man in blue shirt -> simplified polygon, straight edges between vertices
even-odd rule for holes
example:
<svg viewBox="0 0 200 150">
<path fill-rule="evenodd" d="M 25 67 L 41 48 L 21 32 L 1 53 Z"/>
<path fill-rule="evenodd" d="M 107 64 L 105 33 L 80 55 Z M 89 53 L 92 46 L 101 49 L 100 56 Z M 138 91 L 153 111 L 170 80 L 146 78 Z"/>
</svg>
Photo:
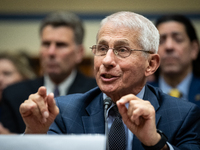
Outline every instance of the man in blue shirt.
<svg viewBox="0 0 200 150">
<path fill-rule="evenodd" d="M 200 89 L 199 66 L 199 45 L 197 35 L 193 26 L 189 19 L 182 15 L 171 14 L 169 15 L 161 16 L 156 22 L 155 24 L 159 32 L 160 36 L 160 42 L 158 52 L 160 56 L 161 60 L 161 64 L 158 72 L 159 76 L 157 81 L 151 83 L 152 85 L 160 87 L 164 93 L 171 94 L 171 90 L 179 92 L 179 94 L 173 95 L 182 99 L 187 100 L 196 104 L 200 107 Z"/>
</svg>

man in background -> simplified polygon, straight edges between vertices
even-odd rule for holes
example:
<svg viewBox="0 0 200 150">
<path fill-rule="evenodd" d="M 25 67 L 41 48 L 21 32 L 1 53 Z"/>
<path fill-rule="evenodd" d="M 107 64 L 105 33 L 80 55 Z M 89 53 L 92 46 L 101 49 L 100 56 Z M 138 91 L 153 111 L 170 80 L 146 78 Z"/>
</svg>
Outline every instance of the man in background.
<svg viewBox="0 0 200 150">
<path fill-rule="evenodd" d="M 182 15 L 172 14 L 169 15 L 161 16 L 156 22 L 155 24 L 159 32 L 160 36 L 160 42 L 158 52 L 160 56 L 161 60 L 161 64 L 159 68 L 159 72 L 157 72 L 158 76 L 158 81 L 150 82 L 152 85 L 160 87 L 164 92 L 172 96 L 181 98 L 182 99 L 187 100 L 196 104 L 200 107 L 200 82 L 199 73 L 200 67 L 199 69 L 200 64 L 199 55 L 199 43 L 197 35 L 194 27 L 189 19 Z"/>
<path fill-rule="evenodd" d="M 47 93 L 53 92 L 55 96 L 60 96 L 68 94 L 77 93 L 83 93 L 96 86 L 96 82 L 95 79 L 87 77 L 82 74 L 76 69 L 77 65 L 82 61 L 84 54 L 83 37 L 84 39 L 84 28 L 81 20 L 75 14 L 67 12 L 56 12 L 49 15 L 42 21 L 40 28 L 40 39 L 41 43 L 40 48 L 40 57 L 41 65 L 44 76 L 40 78 L 34 80 L 30 80 L 16 84 L 7 88 L 3 93 L 3 97 L 2 116 L 1 121 L 6 128 L 15 133 L 20 133 L 24 132 L 25 126 L 23 121 L 19 112 L 19 107 L 22 102 L 29 97 L 30 93 L 35 93 L 40 86 L 45 86 L 47 89 Z"/>
</svg>

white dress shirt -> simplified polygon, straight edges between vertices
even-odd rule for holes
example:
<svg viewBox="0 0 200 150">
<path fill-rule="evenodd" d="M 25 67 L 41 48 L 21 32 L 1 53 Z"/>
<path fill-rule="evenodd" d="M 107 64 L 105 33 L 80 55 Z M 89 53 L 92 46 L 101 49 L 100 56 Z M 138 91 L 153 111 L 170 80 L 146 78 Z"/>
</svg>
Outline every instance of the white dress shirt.
<svg viewBox="0 0 200 150">
<path fill-rule="evenodd" d="M 74 81 L 76 76 L 77 72 L 76 70 L 73 70 L 71 74 L 70 73 L 69 77 L 64 80 L 61 84 L 57 85 L 59 90 L 60 96 L 63 96 L 67 94 L 70 87 Z M 44 86 L 45 86 L 47 90 L 47 94 L 53 93 L 56 86 L 51 80 L 48 75 L 44 75 Z"/>
</svg>

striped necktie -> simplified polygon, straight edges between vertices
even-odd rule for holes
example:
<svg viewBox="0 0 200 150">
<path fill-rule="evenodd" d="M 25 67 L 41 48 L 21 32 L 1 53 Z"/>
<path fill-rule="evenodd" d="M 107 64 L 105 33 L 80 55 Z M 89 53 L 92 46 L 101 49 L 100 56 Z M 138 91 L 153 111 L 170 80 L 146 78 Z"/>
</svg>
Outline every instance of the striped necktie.
<svg viewBox="0 0 200 150">
<path fill-rule="evenodd" d="M 54 97 L 58 97 L 60 94 L 58 87 L 57 85 L 54 90 Z"/>
</svg>

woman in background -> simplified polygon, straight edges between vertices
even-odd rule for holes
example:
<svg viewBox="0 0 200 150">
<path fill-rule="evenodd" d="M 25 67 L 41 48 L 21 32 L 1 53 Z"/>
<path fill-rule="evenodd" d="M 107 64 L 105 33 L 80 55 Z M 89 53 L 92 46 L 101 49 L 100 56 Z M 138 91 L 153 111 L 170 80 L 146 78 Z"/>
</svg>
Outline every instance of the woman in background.
<svg viewBox="0 0 200 150">
<path fill-rule="evenodd" d="M 28 61 L 27 57 L 24 56 L 19 54 L 14 54 L 6 52 L 2 52 L 4 53 L 0 53 L 0 105 L 1 103 L 2 93 L 5 88 L 10 85 L 27 79 L 31 79 L 36 77 L 36 76 L 31 67 Z M 0 134 L 9 134 L 10 132 L 6 128 L 5 129 L 1 123 L 0 124 Z M 0 109 L 0 119 L 1 117 L 1 107 Z"/>
</svg>

